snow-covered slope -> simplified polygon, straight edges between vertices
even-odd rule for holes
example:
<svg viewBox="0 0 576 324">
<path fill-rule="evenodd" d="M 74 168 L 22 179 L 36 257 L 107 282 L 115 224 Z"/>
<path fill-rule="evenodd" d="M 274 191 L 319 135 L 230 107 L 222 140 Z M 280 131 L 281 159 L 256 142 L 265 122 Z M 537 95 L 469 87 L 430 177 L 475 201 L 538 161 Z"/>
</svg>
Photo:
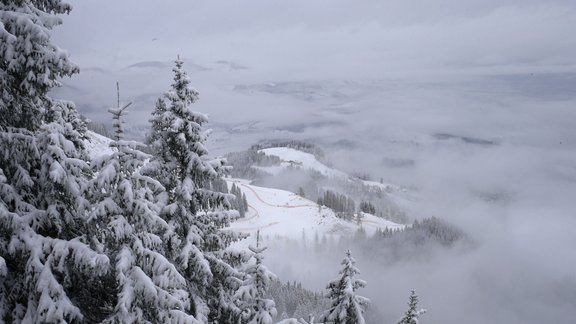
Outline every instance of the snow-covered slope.
<svg viewBox="0 0 576 324">
<path fill-rule="evenodd" d="M 109 138 L 96 133 L 91 131 L 87 131 L 87 138 L 84 142 L 87 151 L 89 155 L 92 159 L 103 155 L 113 153 L 112 149 L 109 145 L 112 140 Z"/>
<path fill-rule="evenodd" d="M 280 166 L 266 167 L 258 167 L 261 169 L 272 174 L 277 174 L 289 166 L 301 168 L 307 170 L 313 170 L 318 172 L 325 176 L 330 177 L 348 178 L 347 174 L 341 171 L 329 167 L 318 161 L 314 155 L 294 149 L 285 147 L 275 147 L 271 148 L 263 149 L 259 151 L 267 155 L 276 156 L 280 158 L 282 162 Z"/>
<path fill-rule="evenodd" d="M 378 228 L 383 229 L 387 227 L 393 229 L 402 228 L 406 225 L 397 224 L 369 214 L 362 214 L 361 223 L 345 221 L 336 217 L 331 209 L 320 206 L 309 200 L 287 191 L 250 185 L 247 180 L 233 179 L 227 179 L 230 186 L 235 182 L 246 196 L 250 208 L 245 217 L 233 223 L 229 228 L 237 231 L 247 233 L 254 233 L 259 230 L 263 236 L 297 239 L 305 235 L 345 235 L 354 233 L 361 225 L 368 233 L 372 233 Z"/>
<path fill-rule="evenodd" d="M 372 181 L 367 181 L 352 177 L 346 173 L 328 166 L 319 161 L 313 154 L 307 153 L 296 149 L 285 147 L 275 147 L 258 150 L 266 155 L 279 157 L 281 161 L 280 165 L 270 166 L 265 167 L 259 166 L 255 167 L 272 175 L 277 175 L 281 173 L 289 167 L 316 171 L 325 176 L 330 178 L 348 181 L 358 181 L 364 185 L 366 191 L 381 191 L 385 192 L 388 198 L 397 205 L 407 210 L 411 209 L 414 201 L 418 199 L 415 192 L 404 187 L 388 183 L 383 183 Z"/>
</svg>

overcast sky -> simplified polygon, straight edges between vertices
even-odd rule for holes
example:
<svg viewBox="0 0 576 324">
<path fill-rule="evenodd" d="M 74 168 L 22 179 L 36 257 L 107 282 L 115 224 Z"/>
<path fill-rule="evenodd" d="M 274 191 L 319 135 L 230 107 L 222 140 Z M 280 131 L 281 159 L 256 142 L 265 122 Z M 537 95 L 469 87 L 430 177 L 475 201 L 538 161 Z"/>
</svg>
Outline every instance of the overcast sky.
<svg viewBox="0 0 576 324">
<path fill-rule="evenodd" d="M 333 75 L 406 73 L 410 71 L 485 68 L 516 69 L 544 69 L 575 68 L 576 37 L 572 34 L 576 21 L 576 2 L 569 0 L 470 1 L 454 0 L 415 1 L 398 0 L 386 1 L 375 0 L 357 1 L 333 0 L 306 1 L 302 0 L 280 1 L 259 0 L 205 1 L 176 0 L 172 1 L 103 0 L 99 1 L 73 1 L 75 9 L 58 30 L 58 42 L 71 51 L 73 57 L 82 67 L 101 66 L 121 67 L 142 60 L 168 60 L 179 54 L 200 63 L 220 59 L 234 60 L 263 72 L 291 72 L 295 77 L 309 75 L 311 69 L 317 70 L 325 77 L 328 73 Z"/>
</svg>

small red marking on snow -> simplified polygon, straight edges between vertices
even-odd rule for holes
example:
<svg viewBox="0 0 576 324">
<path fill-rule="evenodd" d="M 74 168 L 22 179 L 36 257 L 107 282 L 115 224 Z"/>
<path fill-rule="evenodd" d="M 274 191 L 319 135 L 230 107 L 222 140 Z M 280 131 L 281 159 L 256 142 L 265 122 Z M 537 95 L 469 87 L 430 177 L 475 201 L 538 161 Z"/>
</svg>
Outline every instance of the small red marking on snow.
<svg viewBox="0 0 576 324">
<path fill-rule="evenodd" d="M 252 205 L 248 204 L 248 208 L 250 209 L 250 207 L 253 211 L 254 212 L 252 216 L 248 217 L 240 218 L 239 219 L 235 221 L 235 223 L 239 223 L 249 221 L 255 218 L 259 217 L 258 209 L 257 211 Z"/>
</svg>

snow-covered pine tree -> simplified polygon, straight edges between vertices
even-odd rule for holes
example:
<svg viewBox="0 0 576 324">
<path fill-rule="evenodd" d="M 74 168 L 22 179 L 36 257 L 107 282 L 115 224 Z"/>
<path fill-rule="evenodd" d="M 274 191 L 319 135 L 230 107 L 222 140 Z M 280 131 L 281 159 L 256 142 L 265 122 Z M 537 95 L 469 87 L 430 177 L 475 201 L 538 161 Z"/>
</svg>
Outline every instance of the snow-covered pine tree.
<svg viewBox="0 0 576 324">
<path fill-rule="evenodd" d="M 107 257 L 89 248 L 85 235 L 86 221 L 83 211 L 86 205 L 79 193 L 87 178 L 88 169 L 81 141 L 83 126 L 72 103 L 53 100 L 47 96 L 48 91 L 59 84 L 56 78 L 73 74 L 78 70 L 65 53 L 50 42 L 50 30 L 62 21 L 55 15 L 68 12 L 72 7 L 59 0 L 45 1 L 0 1 L 0 256 L 0 322 L 66 322 L 87 320 L 81 305 L 86 292 L 73 281 L 77 278 L 88 279 L 97 277 L 108 270 L 109 262 Z"/>
<path fill-rule="evenodd" d="M 418 310 L 417 307 L 418 301 L 418 297 L 414 289 L 412 289 L 411 294 L 409 298 L 408 305 L 409 307 L 405 314 L 397 324 L 418 324 L 419 322 L 418 318 L 427 311 L 423 309 Z"/>
<path fill-rule="evenodd" d="M 244 218 L 246 213 L 248 210 L 248 205 L 247 200 L 245 194 L 243 194 L 240 188 L 234 183 L 233 183 L 231 188 L 230 193 L 234 195 L 235 197 L 231 202 L 231 206 L 239 212 L 239 214 L 240 218 Z"/>
<path fill-rule="evenodd" d="M 80 194 L 91 173 L 87 162 L 88 158 L 82 139 L 85 135 L 86 128 L 73 104 L 66 101 L 52 100 L 52 106 L 46 110 L 45 122 L 40 128 L 36 135 L 40 159 L 39 183 L 43 186 L 43 190 L 38 192 L 38 203 L 36 207 L 47 211 L 47 215 L 53 223 L 57 225 L 57 232 L 69 240 L 85 233 L 85 221 L 79 222 L 75 220 L 88 206 L 88 201 Z"/>
<path fill-rule="evenodd" d="M 243 217 L 241 210 L 239 207 L 238 194 L 237 195 L 238 189 L 235 183 L 233 183 L 230 190 L 230 194 L 234 195 L 235 196 L 230 202 L 232 208 L 238 210 L 239 212 L 239 216 L 242 217 Z"/>
<path fill-rule="evenodd" d="M 154 152 L 156 154 L 165 153 L 169 152 L 163 148 L 157 146 L 162 144 L 163 136 L 166 136 L 171 123 L 171 121 L 167 119 L 171 117 L 167 112 L 167 107 L 165 102 L 163 98 L 158 98 L 156 102 L 155 108 L 152 113 L 152 117 L 150 120 L 151 128 L 150 132 L 146 136 L 146 142 Z M 158 157 L 167 160 L 169 156 L 163 155 Z M 155 145 L 157 147 L 151 147 Z M 164 181 L 167 183 L 170 181 Z"/>
<path fill-rule="evenodd" d="M 239 307 L 242 311 L 242 323 L 257 324 L 271 324 L 276 314 L 276 309 L 274 301 L 264 297 L 271 281 L 275 279 L 275 275 L 262 264 L 263 254 L 267 247 L 260 247 L 259 240 L 259 230 L 257 233 L 257 242 L 256 247 L 250 245 L 249 249 L 252 253 L 254 259 L 254 263 L 247 266 L 245 271 L 246 277 L 243 281 L 242 285 L 237 291 L 235 296 Z"/>
<path fill-rule="evenodd" d="M 66 53 L 50 42 L 50 30 L 63 22 L 56 14 L 70 13 L 71 6 L 62 0 L 23 0 L 21 1 L 0 1 L 0 90 L 0 124 L 18 128 L 25 128 L 33 131 L 40 127 L 45 109 L 50 105 L 50 101 L 46 94 L 52 88 L 59 85 L 57 78 L 71 75 L 78 72 L 77 66 L 70 62 Z"/>
<path fill-rule="evenodd" d="M 340 278 L 329 283 L 327 287 L 328 291 L 327 297 L 332 300 L 331 308 L 320 317 L 319 322 L 339 324 L 365 324 L 363 313 L 369 302 L 367 298 L 357 295 L 356 290 L 366 285 L 365 281 L 356 278 L 359 272 L 355 265 L 355 261 L 352 256 L 350 250 L 348 250 L 345 257 L 341 263 L 343 268 L 340 271 Z"/>
<path fill-rule="evenodd" d="M 229 192 L 226 180 L 223 178 L 216 178 L 212 183 L 212 189 L 218 192 L 225 193 L 229 193 Z"/>
<path fill-rule="evenodd" d="M 231 218 L 238 217 L 238 211 L 228 209 L 233 195 L 211 191 L 211 182 L 222 176 L 225 169 L 223 159 L 208 160 L 205 145 L 206 133 L 203 127 L 208 119 L 204 114 L 193 111 L 190 107 L 198 98 L 198 92 L 190 87 L 190 81 L 183 67 L 183 63 L 179 58 L 176 62 L 174 81 L 171 88 L 157 104 L 151 120 L 152 129 L 148 137 L 148 143 L 153 153 L 153 158 L 145 167 L 145 173 L 158 180 L 166 190 L 161 215 L 169 225 L 165 235 L 167 256 L 186 278 L 190 295 L 193 300 L 191 312 L 200 322 L 230 322 L 241 313 L 234 305 L 232 297 L 240 282 L 241 274 L 235 268 L 238 264 L 247 261 L 247 255 L 223 250 L 241 235 L 220 229 L 229 225 Z"/>
<path fill-rule="evenodd" d="M 249 206 L 248 205 L 247 199 L 245 193 L 242 193 L 242 207 L 244 212 L 244 216 L 245 214 L 248 210 Z"/>
<path fill-rule="evenodd" d="M 190 300 L 185 279 L 171 262 L 163 256 L 164 248 L 162 237 L 169 225 L 159 216 L 158 196 L 164 189 L 159 182 L 140 173 L 142 167 L 150 156 L 139 150 L 145 144 L 123 140 L 123 116 L 128 106 L 109 109 L 114 118 L 115 140 L 109 144 L 114 148 L 114 152 L 93 161 L 94 170 L 97 175 L 91 182 L 89 192 L 94 202 L 90 219 L 94 229 L 93 240 L 95 247 L 110 256 L 113 262 L 110 282 L 115 283 L 116 287 L 108 287 L 108 294 L 117 294 L 109 299 L 113 301 L 112 310 L 103 321 L 107 323 L 197 323 L 193 316 L 186 313 L 189 308 Z"/>
</svg>

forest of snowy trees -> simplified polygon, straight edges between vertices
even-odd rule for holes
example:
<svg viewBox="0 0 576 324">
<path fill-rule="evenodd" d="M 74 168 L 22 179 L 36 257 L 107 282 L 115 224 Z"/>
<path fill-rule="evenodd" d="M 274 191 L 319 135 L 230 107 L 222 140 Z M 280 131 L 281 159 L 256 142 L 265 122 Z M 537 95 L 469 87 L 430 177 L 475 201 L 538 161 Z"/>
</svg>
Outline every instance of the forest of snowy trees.
<svg viewBox="0 0 576 324">
<path fill-rule="evenodd" d="M 0 1 L 0 219 L 0 323 L 270 323 L 278 316 L 276 305 L 267 292 L 275 277 L 265 266 L 263 255 L 265 248 L 258 243 L 245 251 L 226 249 L 245 235 L 222 229 L 248 210 L 246 196 L 235 186 L 229 193 L 223 178 L 228 169 L 225 160 L 208 158 L 205 125 L 207 117 L 191 108 L 200 95 L 191 87 L 181 59 L 175 61 L 173 82 L 163 96 L 157 100 L 145 144 L 125 139 L 123 125 L 130 103 L 108 109 L 114 124 L 114 137 L 111 143 L 112 153 L 90 160 L 83 143 L 88 129 L 73 103 L 49 97 L 49 90 L 60 85 L 57 79 L 79 73 L 79 68 L 70 61 L 66 53 L 51 42 L 50 31 L 62 22 L 58 15 L 69 13 L 72 8 L 62 0 Z M 364 323 L 363 315 L 369 300 L 356 294 L 366 283 L 357 277 L 359 272 L 349 250 L 345 255 L 339 277 L 327 285 L 329 305 L 317 319 L 283 319 L 284 322 Z M 420 313 L 415 310 L 416 299 L 411 297 L 410 309 L 401 323 L 414 323 Z"/>
</svg>

